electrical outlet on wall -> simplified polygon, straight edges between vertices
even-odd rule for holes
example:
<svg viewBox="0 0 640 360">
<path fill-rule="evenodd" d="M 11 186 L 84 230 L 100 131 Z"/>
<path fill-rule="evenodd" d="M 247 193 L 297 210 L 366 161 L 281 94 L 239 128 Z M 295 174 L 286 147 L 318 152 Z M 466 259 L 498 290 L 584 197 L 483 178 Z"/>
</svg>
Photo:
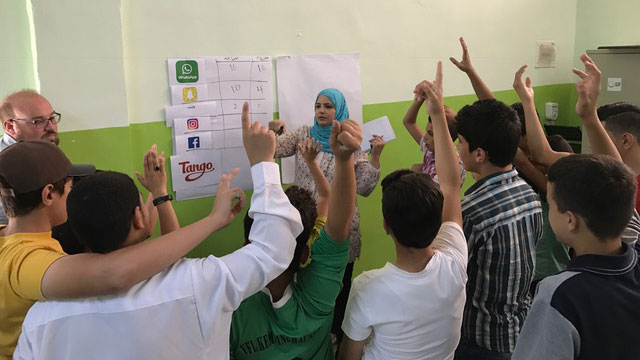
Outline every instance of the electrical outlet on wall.
<svg viewBox="0 0 640 360">
<path fill-rule="evenodd" d="M 548 102 L 545 105 L 545 117 L 547 124 L 553 124 L 558 118 L 558 103 L 554 103 Z"/>
</svg>

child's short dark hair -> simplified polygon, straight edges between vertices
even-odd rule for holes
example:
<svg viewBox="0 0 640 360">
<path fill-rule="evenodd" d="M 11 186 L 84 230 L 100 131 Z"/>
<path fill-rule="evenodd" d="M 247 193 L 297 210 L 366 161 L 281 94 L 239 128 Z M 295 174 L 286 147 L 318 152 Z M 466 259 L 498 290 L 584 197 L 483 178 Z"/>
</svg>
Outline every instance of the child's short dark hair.
<svg viewBox="0 0 640 360">
<path fill-rule="evenodd" d="M 477 100 L 471 105 L 464 106 L 458 113 L 456 117 L 456 129 L 459 135 L 463 136 L 469 144 L 469 152 L 481 147 L 487 153 L 489 162 L 495 166 L 504 167 L 512 163 L 515 157 L 521 133 L 519 120 L 515 111 L 510 107 L 500 101 L 493 99 Z"/>
<path fill-rule="evenodd" d="M 121 248 L 130 232 L 132 220 L 136 207 L 143 206 L 140 202 L 140 194 L 133 181 L 128 175 L 111 171 L 103 171 L 84 178 L 74 186 L 67 199 L 68 224 L 80 243 L 91 252 L 104 254 Z"/>
<path fill-rule="evenodd" d="M 555 134 L 547 136 L 547 140 L 552 150 L 559 152 L 564 152 L 573 153 L 574 151 L 570 144 L 567 142 L 565 138 L 558 134 Z"/>
<path fill-rule="evenodd" d="M 455 125 L 455 120 L 450 122 L 448 118 L 447 121 L 448 130 L 452 139 L 452 141 L 455 141 L 457 139 L 458 135 Z M 433 122 L 431 120 L 430 114 L 428 117 L 428 121 L 429 123 Z"/>
<path fill-rule="evenodd" d="M 296 273 L 300 267 L 300 259 L 304 249 L 309 240 L 311 232 L 315 224 L 317 217 L 317 212 L 316 203 L 311 193 L 307 190 L 298 186 L 294 185 L 285 190 L 285 192 L 291 204 L 299 211 L 301 218 L 303 227 L 303 231 L 296 239 L 297 244 L 295 249 L 293 258 L 291 263 L 286 271 Z M 248 242 L 253 219 L 247 213 L 244 218 L 244 229 L 245 241 Z"/>
<path fill-rule="evenodd" d="M 626 227 L 632 216 L 635 205 L 636 182 L 632 173 L 624 164 L 606 155 L 577 154 L 565 157 L 554 163 L 550 168 L 548 174 L 548 180 L 553 186 L 553 197 L 560 212 L 571 211 L 581 215 L 590 231 L 600 239 L 620 236 Z"/>
<path fill-rule="evenodd" d="M 608 118 L 605 125 L 605 129 L 617 136 L 621 135 L 625 133 L 630 133 L 640 141 L 640 113 L 636 112 L 625 112 L 613 115 Z"/>
<path fill-rule="evenodd" d="M 439 231 L 442 221 L 443 196 L 437 185 L 428 174 L 414 172 L 407 169 L 401 169 L 393 172 L 385 177 L 382 182 L 382 210 L 384 219 L 392 231 L 397 241 L 404 246 L 414 248 L 425 248 L 429 246 Z"/>
<path fill-rule="evenodd" d="M 604 105 L 603 105 L 598 108 L 597 111 L 598 118 L 602 121 L 608 121 L 608 118 L 612 116 L 626 112 L 631 112 L 640 113 L 640 107 L 627 102 L 616 102 Z"/>
<path fill-rule="evenodd" d="M 28 215 L 42 203 L 42 191 L 44 187 L 42 188 L 24 193 L 1 197 L 3 206 L 5 213 L 8 217 L 15 217 Z M 66 177 L 52 184 L 54 192 L 60 195 L 64 193 L 66 181 L 71 181 L 71 177 Z M 11 186 L 0 177 L 0 187 L 6 188 Z"/>
<path fill-rule="evenodd" d="M 518 102 L 511 104 L 511 108 L 517 113 L 518 118 L 520 122 L 521 137 L 527 136 L 526 135 L 526 125 L 523 106 L 521 102 Z"/>
</svg>

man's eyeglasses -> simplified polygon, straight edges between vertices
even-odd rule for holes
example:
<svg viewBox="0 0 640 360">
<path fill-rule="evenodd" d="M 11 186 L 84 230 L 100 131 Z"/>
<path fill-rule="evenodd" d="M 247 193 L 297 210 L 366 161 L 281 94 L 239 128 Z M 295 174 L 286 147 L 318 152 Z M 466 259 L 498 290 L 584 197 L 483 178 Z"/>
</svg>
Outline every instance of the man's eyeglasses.
<svg viewBox="0 0 640 360">
<path fill-rule="evenodd" d="M 38 117 L 30 119 L 8 119 L 11 121 L 24 121 L 30 123 L 36 127 L 37 128 L 45 128 L 50 121 L 53 124 L 58 124 L 61 120 L 61 114 L 56 112 L 52 112 L 54 113 L 49 117 L 48 118 Z"/>
</svg>

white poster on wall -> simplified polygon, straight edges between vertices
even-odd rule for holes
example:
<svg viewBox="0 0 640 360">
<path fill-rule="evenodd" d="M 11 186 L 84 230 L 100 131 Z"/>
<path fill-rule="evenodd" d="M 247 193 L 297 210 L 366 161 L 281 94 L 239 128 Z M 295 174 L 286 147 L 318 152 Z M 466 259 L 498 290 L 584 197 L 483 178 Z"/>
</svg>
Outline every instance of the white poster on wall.
<svg viewBox="0 0 640 360">
<path fill-rule="evenodd" d="M 359 53 L 351 54 L 326 54 L 277 57 L 276 61 L 277 71 L 278 97 L 280 118 L 285 122 L 289 131 L 305 125 L 313 126 L 315 102 L 318 93 L 324 88 L 336 88 L 344 94 L 351 119 L 362 124 L 362 95 L 360 71 Z M 292 183 L 295 173 L 295 164 L 292 159 L 282 159 L 282 166 L 283 182 Z"/>
<path fill-rule="evenodd" d="M 220 151 L 214 150 L 191 152 L 183 155 L 175 155 L 170 157 L 171 165 L 173 189 L 178 190 L 191 189 L 199 187 L 214 185 L 218 183 L 222 175 L 222 168 L 221 155 Z"/>
<path fill-rule="evenodd" d="M 218 114 L 218 107 L 216 101 L 209 101 L 205 102 L 199 102 L 188 104 L 165 107 L 166 127 L 173 127 L 173 122 L 175 118 L 183 118 L 206 117 L 216 117 Z"/>
<path fill-rule="evenodd" d="M 239 169 L 239 173 L 234 178 L 229 188 L 239 187 L 245 190 L 249 190 L 253 187 L 249 162 L 244 150 L 240 151 L 236 149 L 221 149 L 222 168 L 222 172 L 227 174 L 237 168 Z M 217 185 L 210 185 L 208 186 L 204 186 L 176 191 L 176 200 L 182 200 L 200 198 L 215 195 L 217 191 Z"/>
<path fill-rule="evenodd" d="M 241 169 L 232 184 L 247 190 L 252 188 L 249 164 L 243 149 L 241 124 L 242 103 L 249 102 L 252 121 L 258 121 L 266 125 L 273 118 L 272 58 L 267 56 L 209 56 L 189 58 L 171 58 L 167 60 L 170 95 L 172 106 L 167 107 L 167 126 L 173 126 L 174 155 L 204 154 L 215 148 L 219 157 L 218 161 L 220 172 L 229 172 L 235 168 Z M 174 183 L 174 188 L 178 200 L 207 196 L 215 194 L 215 186 L 200 183 L 178 184 Z M 172 172 L 181 169 L 172 167 Z"/>
</svg>

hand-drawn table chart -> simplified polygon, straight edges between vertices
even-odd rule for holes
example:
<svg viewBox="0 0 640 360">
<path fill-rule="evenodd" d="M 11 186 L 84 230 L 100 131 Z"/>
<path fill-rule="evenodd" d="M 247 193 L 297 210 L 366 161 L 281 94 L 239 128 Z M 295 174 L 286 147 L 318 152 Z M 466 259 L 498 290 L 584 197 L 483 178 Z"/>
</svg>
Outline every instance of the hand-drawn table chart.
<svg viewBox="0 0 640 360">
<path fill-rule="evenodd" d="M 174 156 L 172 156 L 172 170 L 173 188 L 180 191 L 176 198 L 189 198 L 213 194 L 221 172 L 215 176 L 204 176 L 192 181 L 185 181 L 187 175 L 180 171 L 189 168 L 177 165 L 186 161 L 203 164 L 209 159 L 220 159 L 221 164 L 213 164 L 213 168 L 226 172 L 236 167 L 240 168 L 236 183 L 246 189 L 252 188 L 249 164 L 242 148 L 241 111 L 243 102 L 249 101 L 252 121 L 258 121 L 266 125 L 272 119 L 273 109 L 272 68 L 271 57 L 265 56 L 249 57 L 215 57 L 175 58 L 168 59 L 168 68 L 172 106 L 166 107 L 167 126 L 174 126 Z"/>
</svg>

